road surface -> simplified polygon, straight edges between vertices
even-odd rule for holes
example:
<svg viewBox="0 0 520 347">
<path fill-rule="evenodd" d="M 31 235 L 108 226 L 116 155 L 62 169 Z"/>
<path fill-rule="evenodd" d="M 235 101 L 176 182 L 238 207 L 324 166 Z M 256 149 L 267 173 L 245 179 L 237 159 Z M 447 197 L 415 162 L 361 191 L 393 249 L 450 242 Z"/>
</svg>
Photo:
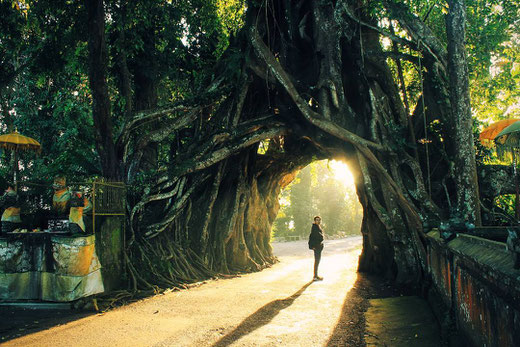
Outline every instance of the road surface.
<svg viewBox="0 0 520 347">
<path fill-rule="evenodd" d="M 356 270 L 362 242 L 360 235 L 346 239 L 326 241 L 320 266 L 320 276 L 324 276 L 324 281 L 312 282 L 313 253 L 308 249 L 306 241 L 302 241 L 272 244 L 280 262 L 260 272 L 229 279 L 212 280 L 199 287 L 155 296 L 97 315 L 93 315 L 7 341 L 5 346 L 177 346 L 319 346 L 334 345 L 337 338 L 333 334 L 348 331 L 349 317 L 341 319 L 343 327 L 338 327 L 338 322 L 345 311 L 349 291 L 353 288 L 357 278 Z"/>
</svg>

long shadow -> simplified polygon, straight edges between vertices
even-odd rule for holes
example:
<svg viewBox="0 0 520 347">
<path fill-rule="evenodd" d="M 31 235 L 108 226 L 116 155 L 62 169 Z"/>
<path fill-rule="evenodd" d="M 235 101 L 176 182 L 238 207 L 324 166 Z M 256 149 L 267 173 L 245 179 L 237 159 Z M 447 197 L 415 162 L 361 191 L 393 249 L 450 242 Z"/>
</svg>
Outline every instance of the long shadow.
<svg viewBox="0 0 520 347">
<path fill-rule="evenodd" d="M 327 346 L 364 346 L 365 317 L 365 313 L 368 307 L 368 301 L 363 295 L 367 288 L 366 284 L 366 280 L 362 274 L 358 273 L 356 281 L 352 289 L 346 294 L 340 317 L 326 345 Z"/>
<path fill-rule="evenodd" d="M 33 309 L 17 306 L 0 306 L 0 344 L 19 337 L 31 334 L 73 321 L 78 320 L 97 313 L 91 311 L 64 309 Z"/>
<path fill-rule="evenodd" d="M 287 298 L 275 300 L 265 305 L 244 320 L 232 331 L 224 336 L 213 345 L 213 347 L 223 347 L 231 344 L 240 338 L 267 324 L 282 310 L 292 305 L 296 298 L 300 296 L 313 281 L 306 284 L 296 292 Z"/>
<path fill-rule="evenodd" d="M 410 294 L 410 289 L 403 288 L 399 288 L 389 283 L 380 277 L 358 272 L 356 281 L 352 289 L 346 295 L 338 322 L 326 345 L 327 346 L 366 346 L 364 336 L 366 327 L 365 314 L 369 306 L 369 299 L 378 298 L 395 297 L 404 294 Z"/>
</svg>

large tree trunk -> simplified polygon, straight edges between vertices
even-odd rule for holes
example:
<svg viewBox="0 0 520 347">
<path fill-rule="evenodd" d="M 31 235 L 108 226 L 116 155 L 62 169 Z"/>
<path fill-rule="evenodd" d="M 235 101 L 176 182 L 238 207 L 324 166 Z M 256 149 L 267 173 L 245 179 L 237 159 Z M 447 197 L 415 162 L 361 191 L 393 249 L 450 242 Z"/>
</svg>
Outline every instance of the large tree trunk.
<svg viewBox="0 0 520 347">
<path fill-rule="evenodd" d="M 87 21 L 88 25 L 89 71 L 89 82 L 92 95 L 93 109 L 93 116 L 95 129 L 97 150 L 101 160 L 101 164 L 103 175 L 108 178 L 118 178 L 120 175 L 119 168 L 120 162 L 118 158 L 114 143 L 112 122 L 111 115 L 111 106 L 108 92 L 107 79 L 107 56 L 105 38 L 105 14 L 102 0 L 86 0 L 85 3 L 88 15 Z"/>
<path fill-rule="evenodd" d="M 126 29 L 128 25 L 127 20 L 127 0 L 121 0 L 118 5 L 119 5 L 117 13 L 120 30 L 118 31 L 116 43 L 117 45 L 116 53 L 114 57 L 117 68 L 117 81 L 118 89 L 124 102 L 124 106 L 123 113 L 126 119 L 130 119 L 134 110 L 132 94 L 132 79 L 130 71 L 129 71 L 127 55 L 127 45 L 129 44 L 126 39 Z"/>
<path fill-rule="evenodd" d="M 469 89 L 469 77 L 465 47 L 465 5 L 463 0 L 448 0 L 449 10 L 446 20 L 446 24 L 448 40 L 448 61 L 450 88 L 450 99 L 452 108 L 456 142 L 454 162 L 455 166 L 455 178 L 457 194 L 457 209 L 462 218 L 481 226 L 480 206 L 472 126 L 471 107 Z"/>
</svg>

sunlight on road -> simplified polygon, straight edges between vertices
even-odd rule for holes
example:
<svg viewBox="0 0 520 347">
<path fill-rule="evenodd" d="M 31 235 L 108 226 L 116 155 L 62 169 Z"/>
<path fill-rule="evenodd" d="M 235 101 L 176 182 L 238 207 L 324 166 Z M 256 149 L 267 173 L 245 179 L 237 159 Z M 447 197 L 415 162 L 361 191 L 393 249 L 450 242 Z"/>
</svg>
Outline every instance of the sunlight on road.
<svg viewBox="0 0 520 347">
<path fill-rule="evenodd" d="M 210 281 L 200 287 L 156 296 L 105 313 L 81 319 L 9 341 L 4 345 L 11 346 L 148 346 L 325 346 L 338 322 L 345 299 L 356 280 L 356 270 L 361 249 L 361 236 L 326 241 L 319 273 L 324 277 L 324 281 L 312 282 L 313 253 L 308 248 L 306 241 L 273 244 L 274 250 L 280 261 L 272 267 L 257 273 L 247 274 L 236 278 Z"/>
<path fill-rule="evenodd" d="M 265 334 L 273 339 L 276 337 L 278 342 L 287 341 L 289 345 L 302 346 L 323 346 L 329 339 L 340 318 L 344 300 L 347 294 L 352 288 L 357 278 L 356 270 L 361 249 L 361 237 L 349 238 L 350 242 L 343 240 L 334 240 L 326 241 L 319 272 L 325 279 L 319 282 L 314 282 L 293 304 L 278 315 L 270 324 L 265 326 L 254 336 Z M 313 253 L 308 249 L 306 241 L 273 244 L 275 254 L 279 254 L 279 258 L 282 265 L 287 262 L 288 266 L 283 266 L 284 272 L 290 273 L 295 267 L 300 267 L 300 271 L 306 275 L 306 279 L 311 281 L 313 272 Z M 253 343 L 253 339 L 247 339 L 243 345 Z M 307 332 L 310 326 L 314 333 Z M 243 344 L 235 344 L 239 346 Z"/>
</svg>

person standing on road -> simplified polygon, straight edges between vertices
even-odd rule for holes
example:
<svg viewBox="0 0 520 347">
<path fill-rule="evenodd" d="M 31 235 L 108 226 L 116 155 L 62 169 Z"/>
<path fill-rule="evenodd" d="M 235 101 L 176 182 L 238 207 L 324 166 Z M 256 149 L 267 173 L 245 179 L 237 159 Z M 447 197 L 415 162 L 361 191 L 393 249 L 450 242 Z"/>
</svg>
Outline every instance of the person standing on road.
<svg viewBox="0 0 520 347">
<path fill-rule="evenodd" d="M 318 276 L 318 267 L 321 259 L 321 255 L 324 245 L 323 246 L 324 235 L 323 230 L 320 225 L 321 223 L 321 216 L 315 216 L 314 221 L 312 225 L 308 243 L 309 245 L 309 249 L 312 249 L 314 252 L 314 259 L 315 257 L 314 266 L 314 274 L 313 281 L 323 280 L 323 277 Z"/>
</svg>

